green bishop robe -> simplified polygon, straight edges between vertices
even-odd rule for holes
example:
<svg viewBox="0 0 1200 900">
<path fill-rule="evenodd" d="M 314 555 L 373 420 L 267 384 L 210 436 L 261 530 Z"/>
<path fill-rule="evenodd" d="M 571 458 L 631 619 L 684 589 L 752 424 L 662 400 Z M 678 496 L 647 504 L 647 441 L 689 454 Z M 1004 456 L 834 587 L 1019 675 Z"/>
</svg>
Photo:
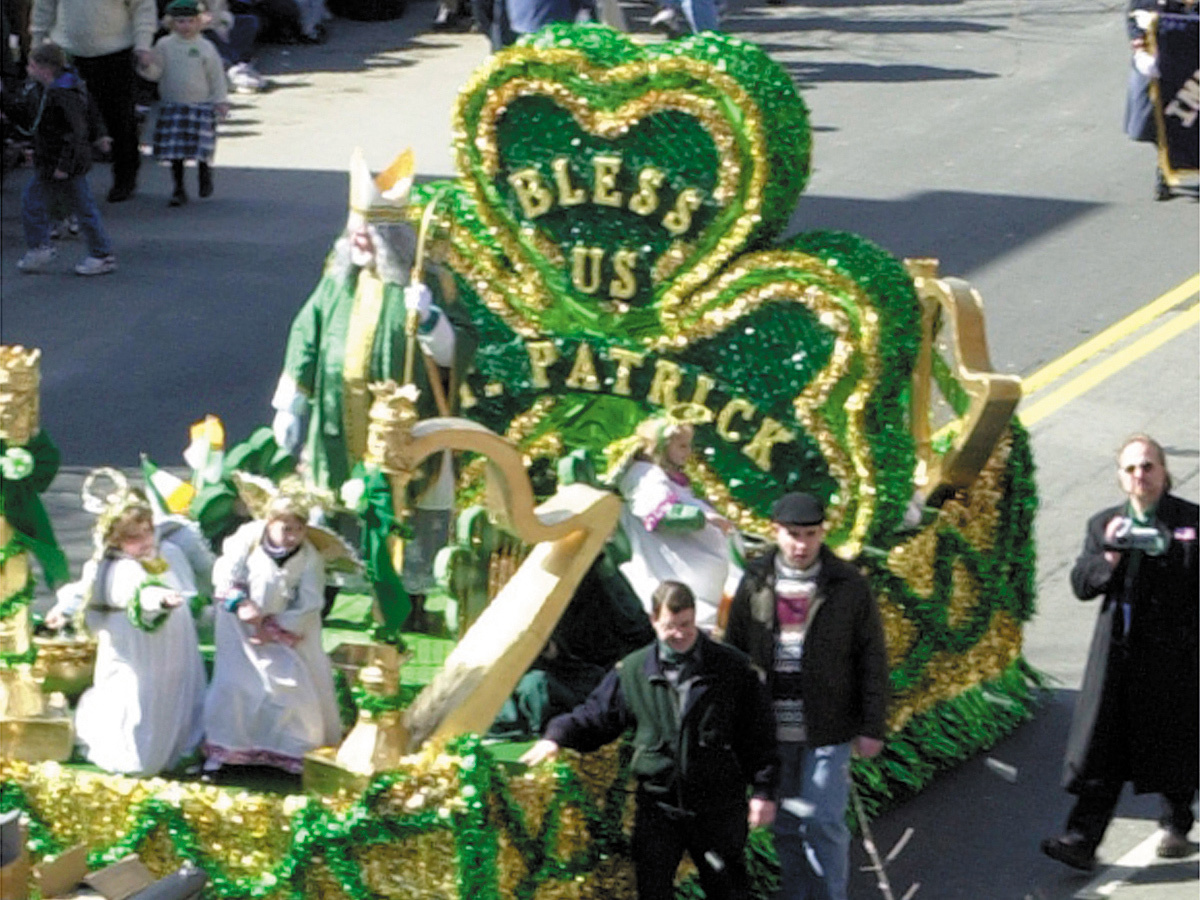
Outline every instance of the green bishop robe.
<svg viewBox="0 0 1200 900">
<path fill-rule="evenodd" d="M 407 340 L 405 333 L 406 311 L 402 285 L 381 282 L 364 270 L 354 268 L 346 281 L 327 271 L 291 324 L 283 372 L 310 401 L 309 420 L 305 444 L 313 483 L 337 491 L 365 451 L 371 382 L 391 379 L 403 383 Z M 437 315 L 447 315 L 456 332 L 454 362 L 450 369 L 441 369 L 446 397 L 454 411 L 459 384 L 473 356 L 478 339 L 472 320 L 455 298 L 452 280 L 432 277 L 427 279 L 439 312 L 421 325 L 424 333 L 434 328 Z M 422 419 L 440 415 L 428 379 L 428 368 L 420 358 L 412 366 L 413 382 L 420 391 L 418 411 Z"/>
</svg>

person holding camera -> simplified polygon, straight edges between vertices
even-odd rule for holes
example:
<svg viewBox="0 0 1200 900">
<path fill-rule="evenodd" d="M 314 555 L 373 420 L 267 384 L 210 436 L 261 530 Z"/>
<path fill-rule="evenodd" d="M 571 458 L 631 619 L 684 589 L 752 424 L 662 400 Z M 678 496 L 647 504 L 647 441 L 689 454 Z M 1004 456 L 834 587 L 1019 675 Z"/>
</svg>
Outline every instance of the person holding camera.
<svg viewBox="0 0 1200 900">
<path fill-rule="evenodd" d="M 1043 853 L 1081 871 L 1095 868 L 1095 852 L 1108 826 L 1124 783 L 1131 780 L 1137 793 L 1160 793 L 1164 799 L 1157 856 L 1177 859 L 1193 852 L 1187 836 L 1195 820 L 1190 806 L 1200 781 L 1197 699 L 1200 683 L 1197 661 L 1199 584 L 1197 539 L 1200 507 L 1170 493 L 1171 482 L 1162 445 L 1142 433 L 1126 440 L 1118 455 L 1118 480 L 1127 498 L 1123 504 L 1106 509 L 1089 519 L 1084 547 L 1071 572 L 1072 589 L 1081 601 L 1104 596 L 1068 738 L 1063 786 L 1077 798 L 1063 835 L 1042 841 Z"/>
</svg>

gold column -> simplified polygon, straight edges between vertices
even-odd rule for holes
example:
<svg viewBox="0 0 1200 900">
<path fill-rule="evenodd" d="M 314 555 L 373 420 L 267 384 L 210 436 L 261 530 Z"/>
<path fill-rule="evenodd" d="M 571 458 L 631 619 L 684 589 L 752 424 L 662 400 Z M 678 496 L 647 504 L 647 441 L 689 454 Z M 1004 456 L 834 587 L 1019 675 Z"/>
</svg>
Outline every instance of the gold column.
<svg viewBox="0 0 1200 900">
<path fill-rule="evenodd" d="M 62 761 L 70 757 L 73 744 L 73 729 L 64 700 L 48 706 L 29 662 L 0 662 L 0 756 L 31 761 L 52 760 Z M 11 448 L 24 446 L 37 435 L 39 420 L 40 351 L 19 346 L 0 346 L 0 438 Z M 28 603 L 18 602 L 14 611 L 0 620 L 0 653 L 17 656 L 28 653 L 33 642 Z M 0 602 L 11 602 L 26 589 L 31 577 L 27 552 L 18 551 L 0 561 Z M 8 521 L 0 514 L 0 548 L 10 547 L 16 533 Z"/>
</svg>

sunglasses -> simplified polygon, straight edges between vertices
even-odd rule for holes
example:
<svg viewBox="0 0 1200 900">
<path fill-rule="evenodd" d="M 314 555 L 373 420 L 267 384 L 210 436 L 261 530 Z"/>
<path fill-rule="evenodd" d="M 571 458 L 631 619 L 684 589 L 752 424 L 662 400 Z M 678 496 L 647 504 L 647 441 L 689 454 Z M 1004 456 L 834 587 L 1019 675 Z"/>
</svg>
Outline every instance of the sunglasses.
<svg viewBox="0 0 1200 900">
<path fill-rule="evenodd" d="M 1152 471 L 1156 468 L 1156 464 L 1150 461 L 1141 463 L 1128 465 L 1123 468 L 1124 473 L 1131 475 L 1140 470 L 1146 472 Z"/>
</svg>

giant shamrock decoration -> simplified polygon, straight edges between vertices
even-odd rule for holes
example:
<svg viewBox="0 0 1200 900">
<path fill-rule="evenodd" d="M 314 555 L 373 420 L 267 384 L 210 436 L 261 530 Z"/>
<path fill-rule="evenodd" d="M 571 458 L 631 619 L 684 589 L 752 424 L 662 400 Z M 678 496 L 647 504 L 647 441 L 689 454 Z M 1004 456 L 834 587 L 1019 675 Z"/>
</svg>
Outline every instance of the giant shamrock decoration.
<svg viewBox="0 0 1200 900">
<path fill-rule="evenodd" d="M 806 109 L 787 74 L 754 45 L 715 33 L 645 48 L 606 28 L 558 27 L 493 57 L 463 89 L 454 117 L 459 182 L 424 186 L 418 203 L 433 203 L 441 251 L 461 279 L 481 335 L 467 414 L 518 441 L 532 456 L 582 446 L 596 450 L 630 433 L 640 419 L 665 410 L 697 420 L 698 476 L 706 493 L 746 528 L 762 527 L 771 502 L 783 491 L 802 488 L 819 494 L 830 503 L 831 542 L 851 556 L 875 536 L 893 530 L 909 498 L 914 457 L 903 401 L 920 335 L 912 283 L 897 260 L 852 234 L 816 233 L 779 241 L 808 175 L 810 138 Z"/>
</svg>

